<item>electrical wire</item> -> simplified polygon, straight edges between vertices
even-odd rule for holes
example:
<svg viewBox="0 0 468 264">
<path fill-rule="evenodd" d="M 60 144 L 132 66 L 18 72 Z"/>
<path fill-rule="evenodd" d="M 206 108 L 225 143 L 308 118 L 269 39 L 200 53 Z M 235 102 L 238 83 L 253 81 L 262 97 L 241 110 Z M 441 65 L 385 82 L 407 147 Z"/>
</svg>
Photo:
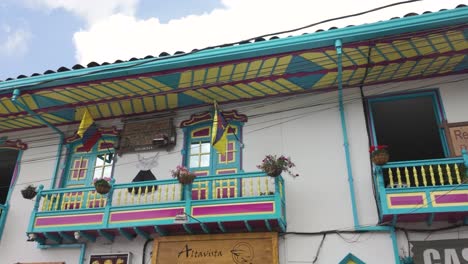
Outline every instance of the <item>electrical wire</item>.
<svg viewBox="0 0 468 264">
<path fill-rule="evenodd" d="M 286 123 L 308 116 L 311 114 L 332 109 L 337 107 L 336 95 L 329 98 L 334 101 L 328 102 L 319 101 L 320 103 L 305 105 L 298 107 L 292 107 L 282 110 L 271 111 L 250 117 L 248 118 L 252 119 L 263 116 L 268 115 L 291 111 L 322 106 L 332 105 L 322 109 L 313 109 L 310 111 L 293 115 L 286 117 L 280 117 L 280 118 L 253 123 L 248 123 L 243 126 L 246 127 L 255 126 L 264 123 L 270 123 L 273 121 L 280 121 L 250 131 L 245 132 L 245 134 L 248 134 L 263 130 L 272 127 Z M 464 78 L 459 80 L 436 82 L 428 85 L 422 86 L 418 86 L 412 89 L 405 89 L 404 91 L 416 90 L 429 87 L 440 84 L 454 83 L 462 81 L 467 80 L 468 78 Z M 51 160 L 55 159 L 58 156 L 54 155 L 50 155 L 43 159 L 39 158 L 21 161 L 23 165 L 29 162 L 38 162 L 46 160 L 46 159 Z M 346 96 L 349 97 L 343 101 L 347 104 L 352 103 L 356 101 L 361 100 L 360 96 L 355 98 L 351 97 L 358 93 L 352 93 Z M 395 87 L 391 86 L 385 89 L 380 90 L 378 94 L 382 94 L 399 86 L 396 83 Z M 35 146 L 29 148 L 31 149 L 41 147 L 49 146 L 49 147 L 54 145 L 48 144 L 41 146 Z M 51 151 L 49 152 L 41 152 L 44 153 L 56 153 L 56 151 Z M 170 154 L 177 153 L 178 151 L 168 152 Z M 63 156 L 67 156 L 64 153 Z"/>
<path fill-rule="evenodd" d="M 112 70 L 112 71 L 124 69 L 128 69 L 147 64 L 151 62 L 164 60 L 186 56 L 196 53 L 211 49 L 220 48 L 227 46 L 238 45 L 244 42 L 249 42 L 260 38 L 274 35 L 278 35 L 285 34 L 305 29 L 322 24 L 330 22 L 344 19 L 359 16 L 370 13 L 389 8 L 395 6 L 416 2 L 423 0 L 410 0 L 408 1 L 403 1 L 383 6 L 352 14 L 333 18 L 324 20 L 301 27 L 289 30 L 272 33 L 254 37 L 240 41 L 207 47 L 199 50 L 194 50 L 188 53 L 180 54 L 174 54 L 173 56 L 161 57 L 143 60 L 134 64 L 106 69 L 102 69 L 73 76 L 62 77 L 49 80 L 42 81 L 29 85 L 21 87 L 23 88 L 31 88 L 37 86 L 42 85 L 53 82 L 59 80 L 65 80 L 74 78 L 87 76 Z"/>
</svg>

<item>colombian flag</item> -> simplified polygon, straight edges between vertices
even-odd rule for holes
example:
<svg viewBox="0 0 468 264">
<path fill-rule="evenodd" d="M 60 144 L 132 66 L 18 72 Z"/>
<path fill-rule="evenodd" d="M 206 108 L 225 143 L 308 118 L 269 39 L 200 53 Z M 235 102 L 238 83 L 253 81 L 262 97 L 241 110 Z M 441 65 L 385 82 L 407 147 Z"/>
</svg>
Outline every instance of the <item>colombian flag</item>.
<svg viewBox="0 0 468 264">
<path fill-rule="evenodd" d="M 101 136 L 101 134 L 96 125 L 91 115 L 87 109 L 85 109 L 85 111 L 77 132 L 77 133 L 82 139 L 84 149 L 87 151 L 91 150 L 91 149 L 99 139 Z"/>
<path fill-rule="evenodd" d="M 212 132 L 212 138 L 211 143 L 213 147 L 217 150 L 219 154 L 224 154 L 226 153 L 227 145 L 227 139 L 228 125 L 221 112 L 219 111 L 218 106 L 216 100 L 214 103 L 214 108 L 215 108 L 213 121 Z"/>
</svg>

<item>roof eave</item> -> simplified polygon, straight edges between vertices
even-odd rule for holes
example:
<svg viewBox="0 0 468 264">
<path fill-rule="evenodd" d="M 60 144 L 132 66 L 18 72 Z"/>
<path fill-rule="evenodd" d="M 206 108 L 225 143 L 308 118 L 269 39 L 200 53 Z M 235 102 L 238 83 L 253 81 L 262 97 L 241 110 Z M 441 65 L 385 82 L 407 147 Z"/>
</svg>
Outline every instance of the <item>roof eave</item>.
<svg viewBox="0 0 468 264">
<path fill-rule="evenodd" d="M 324 47 L 333 46 L 336 39 L 341 39 L 343 44 L 380 38 L 395 35 L 464 24 L 468 23 L 468 7 L 454 9 L 391 20 L 320 32 L 287 38 L 253 43 L 249 44 L 205 50 L 191 54 L 174 55 L 169 57 L 145 59 L 76 70 L 7 81 L 0 84 L 0 91 L 5 92 L 15 89 L 33 89 L 73 84 L 97 80 L 108 79 L 139 74 L 186 68 L 200 65 L 213 64 L 228 61 L 258 57 Z"/>
</svg>

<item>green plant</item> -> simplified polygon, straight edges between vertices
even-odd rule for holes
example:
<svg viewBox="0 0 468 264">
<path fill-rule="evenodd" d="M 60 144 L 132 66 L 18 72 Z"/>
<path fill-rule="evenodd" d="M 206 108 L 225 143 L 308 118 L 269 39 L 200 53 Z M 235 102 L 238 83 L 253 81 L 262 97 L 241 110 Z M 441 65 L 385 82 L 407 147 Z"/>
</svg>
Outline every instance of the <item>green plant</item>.
<svg viewBox="0 0 468 264">
<path fill-rule="evenodd" d="M 178 179 L 178 181 L 182 184 L 191 184 L 194 180 L 196 177 L 196 175 L 188 170 L 189 169 L 183 166 L 179 165 L 178 165 L 175 170 L 171 170 L 172 177 Z"/>
<path fill-rule="evenodd" d="M 109 184 L 110 178 L 95 178 L 94 181 L 94 185 L 97 192 L 101 194 L 105 194 L 109 192 L 111 187 L 110 182 Z"/>
<path fill-rule="evenodd" d="M 278 159 L 276 155 L 268 155 L 262 160 L 262 164 L 256 166 L 258 168 L 265 172 L 268 176 L 275 177 L 279 176 L 282 172 L 288 172 L 291 176 L 296 177 L 300 174 L 296 174 L 291 171 L 291 168 L 295 167 L 295 165 L 291 160 L 290 158 L 286 158 L 282 154 Z"/>
</svg>

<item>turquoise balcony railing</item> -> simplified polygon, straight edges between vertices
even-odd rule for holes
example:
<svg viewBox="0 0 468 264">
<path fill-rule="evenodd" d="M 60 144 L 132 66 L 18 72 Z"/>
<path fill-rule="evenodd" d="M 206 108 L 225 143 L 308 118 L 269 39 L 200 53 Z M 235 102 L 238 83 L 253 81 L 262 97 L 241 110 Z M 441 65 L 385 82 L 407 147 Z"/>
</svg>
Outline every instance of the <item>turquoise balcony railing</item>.
<svg viewBox="0 0 468 264">
<path fill-rule="evenodd" d="M 104 195 L 98 194 L 93 187 L 72 188 L 48 190 L 44 190 L 40 187 L 27 232 L 33 234 L 34 240 L 44 244 L 47 239 L 59 242 L 66 240 L 74 241 L 76 236 L 93 241 L 99 235 L 111 240 L 117 235 L 122 235 L 131 240 L 136 234 L 149 238 L 153 232 L 161 235 L 191 233 L 212 233 L 266 231 L 286 231 L 284 180 L 281 176 L 274 178 L 268 176 L 261 172 L 197 177 L 192 185 L 182 185 L 176 180 L 162 180 L 120 184 L 114 184 L 109 193 Z M 174 223 L 177 215 L 188 215 L 185 223 Z"/>
<path fill-rule="evenodd" d="M 374 171 L 377 193 L 377 197 L 380 213 L 381 221 L 385 223 L 401 221 L 403 222 L 418 221 L 426 221 L 430 224 L 434 221 L 463 221 L 468 222 L 468 170 L 468 155 L 464 150 L 462 157 L 441 159 L 411 161 L 393 162 L 388 163 L 382 166 L 375 166 Z"/>
<path fill-rule="evenodd" d="M 3 233 L 4 227 L 6 220 L 8 208 L 8 206 L 3 204 L 0 204 L 0 240 L 1 238 Z"/>
</svg>

